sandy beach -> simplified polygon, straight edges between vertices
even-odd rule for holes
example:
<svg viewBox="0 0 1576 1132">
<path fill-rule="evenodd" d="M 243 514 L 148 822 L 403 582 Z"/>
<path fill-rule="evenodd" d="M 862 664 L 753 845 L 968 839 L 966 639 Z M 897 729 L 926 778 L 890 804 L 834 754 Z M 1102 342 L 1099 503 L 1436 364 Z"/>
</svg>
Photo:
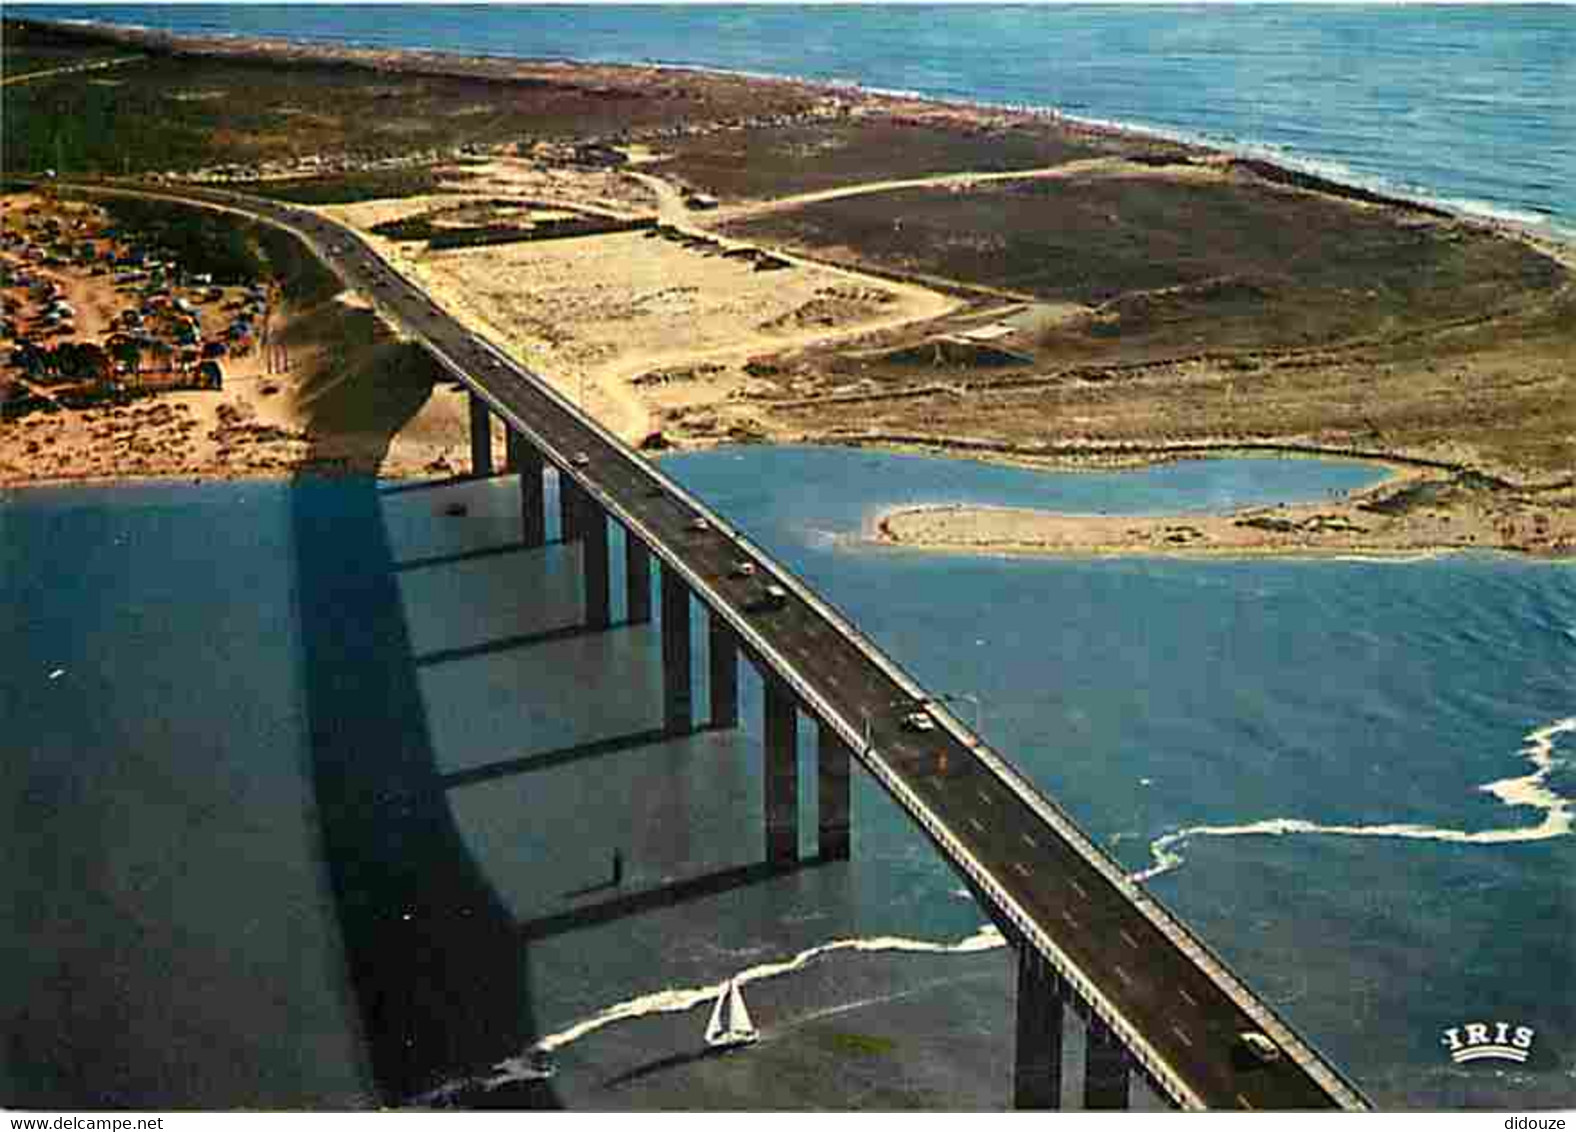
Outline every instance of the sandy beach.
<svg viewBox="0 0 1576 1132">
<path fill-rule="evenodd" d="M 1093 556 L 1133 554 L 1176 556 L 1255 557 L 1259 556 L 1409 558 L 1492 548 L 1545 557 L 1568 557 L 1576 553 L 1576 519 L 1571 512 L 1572 492 L 1566 491 L 1553 507 L 1546 501 L 1507 503 L 1483 492 L 1475 498 L 1443 477 L 1420 474 L 1411 469 L 1395 469 L 1396 475 L 1379 486 L 1338 499 L 1309 503 L 1246 508 L 1218 514 L 1146 515 L 1076 514 L 1014 508 L 968 507 L 951 503 L 894 508 L 874 517 L 866 536 L 878 542 L 932 551 L 979 554 Z"/>
</svg>

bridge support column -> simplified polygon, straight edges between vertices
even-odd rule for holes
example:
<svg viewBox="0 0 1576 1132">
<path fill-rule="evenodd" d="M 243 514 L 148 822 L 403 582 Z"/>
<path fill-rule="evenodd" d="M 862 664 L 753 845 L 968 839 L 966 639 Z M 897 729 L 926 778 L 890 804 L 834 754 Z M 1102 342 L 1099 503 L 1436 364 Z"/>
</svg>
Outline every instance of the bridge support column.
<svg viewBox="0 0 1576 1132">
<path fill-rule="evenodd" d="M 1013 1106 L 1020 1110 L 1052 1110 L 1061 1108 L 1064 1004 L 1066 988 L 1062 979 L 1036 950 L 1023 943 L 1018 949 L 1018 965 Z"/>
<path fill-rule="evenodd" d="M 1086 1043 L 1084 1108 L 1088 1110 L 1125 1110 L 1128 1106 L 1128 1053 L 1118 1037 L 1103 1020 L 1091 1011 L 1086 1024 Z"/>
<path fill-rule="evenodd" d="M 607 517 L 601 505 L 580 491 L 578 526 L 582 544 L 582 566 L 586 624 L 589 628 L 604 629 L 611 625 L 609 554 L 609 537 Z"/>
<path fill-rule="evenodd" d="M 543 486 L 544 461 L 541 454 L 519 433 L 510 428 L 507 433 L 506 450 L 509 467 L 518 474 L 519 480 L 522 526 L 522 543 L 528 547 L 539 547 L 545 544 L 545 512 Z"/>
<path fill-rule="evenodd" d="M 560 542 L 566 543 L 577 541 L 581 536 L 581 515 L 585 498 L 583 492 L 567 473 L 559 472 L 559 483 Z"/>
<path fill-rule="evenodd" d="M 491 475 L 493 471 L 491 425 L 491 416 L 486 402 L 475 392 L 470 392 L 469 397 L 471 467 L 472 475 L 478 477 Z"/>
<path fill-rule="evenodd" d="M 765 766 L 764 771 L 766 860 L 770 865 L 787 865 L 798 861 L 798 802 L 797 703 L 791 689 L 773 673 L 765 673 Z"/>
<path fill-rule="evenodd" d="M 819 724 L 817 754 L 818 852 L 821 860 L 847 859 L 850 855 L 850 751 L 836 731 L 823 721 Z"/>
<path fill-rule="evenodd" d="M 625 549 L 626 615 L 629 623 L 649 623 L 652 614 L 650 567 L 650 551 L 633 533 L 626 530 Z"/>
<path fill-rule="evenodd" d="M 714 611 L 709 617 L 709 671 L 710 725 L 715 728 L 735 727 L 738 723 L 738 646 L 733 632 Z"/>
<path fill-rule="evenodd" d="M 662 649 L 664 695 L 664 728 L 670 734 L 685 734 L 693 730 L 692 711 L 690 618 L 690 597 L 687 585 L 665 562 L 661 568 L 661 591 L 660 625 Z"/>
</svg>

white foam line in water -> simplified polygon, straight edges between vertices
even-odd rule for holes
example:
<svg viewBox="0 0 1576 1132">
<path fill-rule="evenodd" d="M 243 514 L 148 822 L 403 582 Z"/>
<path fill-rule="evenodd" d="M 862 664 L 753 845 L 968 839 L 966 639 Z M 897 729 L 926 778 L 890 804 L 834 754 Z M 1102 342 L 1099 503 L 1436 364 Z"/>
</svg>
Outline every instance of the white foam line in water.
<svg viewBox="0 0 1576 1132">
<path fill-rule="evenodd" d="M 1554 756 L 1557 736 L 1576 732 L 1576 716 L 1561 719 L 1526 734 L 1520 753 L 1534 767 L 1533 774 L 1481 784 L 1477 789 L 1492 794 L 1506 806 L 1535 808 L 1545 812 L 1542 821 L 1535 825 L 1468 831 L 1406 823 L 1370 825 L 1328 825 L 1297 818 L 1273 818 L 1235 826 L 1197 826 L 1174 831 L 1157 838 L 1150 846 L 1153 865 L 1131 876 L 1136 881 L 1146 881 L 1175 869 L 1185 861 L 1176 848 L 1193 837 L 1280 836 L 1291 834 L 1316 834 L 1356 837 L 1386 837 L 1468 844 L 1504 844 L 1537 841 L 1569 834 L 1576 825 L 1571 812 L 1573 801 L 1549 789 L 1544 780 L 1563 761 Z"/>
<path fill-rule="evenodd" d="M 536 1042 L 524 1055 L 507 1059 L 494 1066 L 495 1074 L 489 1077 L 467 1079 L 446 1084 L 418 1098 L 422 1102 L 435 1102 L 464 1090 L 476 1088 L 491 1090 L 512 1082 L 540 1078 L 541 1070 L 532 1064 L 532 1055 L 555 1051 L 606 1026 L 655 1014 L 683 1012 L 714 1001 L 734 979 L 743 984 L 781 976 L 803 968 L 820 956 L 837 951 L 936 953 L 958 954 L 987 951 L 1005 946 L 1005 939 L 994 925 L 982 925 L 975 933 L 953 943 L 949 943 L 894 936 L 867 937 L 836 940 L 801 951 L 788 959 L 747 968 L 720 982 L 697 987 L 665 989 L 632 998 L 606 1008 Z"/>
</svg>

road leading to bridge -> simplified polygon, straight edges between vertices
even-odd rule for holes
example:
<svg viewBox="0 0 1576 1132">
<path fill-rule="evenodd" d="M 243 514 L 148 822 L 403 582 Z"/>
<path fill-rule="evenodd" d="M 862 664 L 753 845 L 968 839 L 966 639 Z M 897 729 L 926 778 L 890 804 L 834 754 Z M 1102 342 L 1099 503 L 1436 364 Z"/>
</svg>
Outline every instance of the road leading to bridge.
<svg viewBox="0 0 1576 1132">
<path fill-rule="evenodd" d="M 286 227 L 304 238 L 338 274 L 427 347 L 435 357 L 678 574 L 698 597 L 733 629 L 756 664 L 784 680 L 805 708 L 829 724 L 974 887 L 1015 942 L 1036 948 L 1096 1015 L 1113 1029 L 1149 1080 L 1179 1106 L 1218 1109 L 1360 1109 L 1368 1106 L 1359 1092 L 1238 981 L 1222 963 L 1001 756 L 987 747 L 835 610 L 745 537 L 537 378 L 438 308 L 416 284 L 394 272 L 352 231 L 304 209 L 210 190 L 144 190 L 144 194 L 226 207 Z M 1238 1036 L 1247 1030 L 1267 1034 L 1283 1054 L 1269 1063 L 1246 1056 Z M 933 731 L 912 731 L 902 720 L 923 706 L 939 723 Z M 790 599 L 774 607 L 760 601 L 765 583 L 787 588 Z M 737 576 L 740 561 L 754 562 L 754 576 Z"/>
</svg>

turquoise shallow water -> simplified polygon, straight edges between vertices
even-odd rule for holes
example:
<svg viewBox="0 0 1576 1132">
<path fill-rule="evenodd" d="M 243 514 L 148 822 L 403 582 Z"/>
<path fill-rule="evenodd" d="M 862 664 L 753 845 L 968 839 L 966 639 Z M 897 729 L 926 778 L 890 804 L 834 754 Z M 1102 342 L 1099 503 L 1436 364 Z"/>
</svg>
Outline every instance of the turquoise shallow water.
<svg viewBox="0 0 1576 1132">
<path fill-rule="evenodd" d="M 505 1052 L 666 988 L 698 987 L 835 941 L 884 937 L 952 945 L 977 933 L 982 917 L 947 870 L 869 781 L 857 790 L 854 861 L 528 941 L 517 925 L 544 924 L 605 878 L 610 848 L 623 846 L 631 884 L 653 885 L 746 864 L 758 855 L 757 682 L 745 680 L 743 740 L 712 737 L 431 788 L 425 774 L 459 775 L 649 726 L 657 675 L 650 636 L 555 637 L 575 599 L 573 557 L 467 553 L 506 545 L 517 531 L 508 479 L 470 487 L 470 515 L 446 519 L 437 492 L 380 493 L 370 483 L 169 485 L 8 493 L 0 507 L 0 725 L 7 930 L 5 1095 L 34 1101 L 323 1107 L 373 1104 L 373 1081 L 411 1080 L 471 1040 Z M 674 456 L 663 466 L 785 559 L 933 690 L 979 699 L 982 730 L 1135 872 L 1155 865 L 1157 842 L 1183 860 L 1148 884 L 1385 1106 L 1525 1108 L 1572 1103 L 1576 996 L 1568 976 L 1576 907 L 1571 836 L 1535 832 L 1566 812 L 1576 663 L 1576 578 L 1569 567 L 1483 555 L 1411 563 L 993 559 L 898 552 L 859 540 L 867 516 L 898 502 L 944 499 L 1137 510 L 1353 488 L 1377 473 L 1354 465 L 1239 460 L 1108 476 L 1051 476 L 956 462 L 836 450 L 754 449 Z M 668 1062 L 704 1021 L 681 1011 L 608 1026 L 563 1045 L 558 1099 L 575 1107 L 661 1107 L 691 1096 L 748 1107 L 794 1106 L 812 1086 L 831 1103 L 978 1107 L 1003 1103 L 1011 981 L 1001 952 L 919 953 L 825 952 L 798 972 L 752 984 L 751 1006 L 773 1033 L 761 1060 L 719 1066 Z M 473 1032 L 401 991 L 403 923 L 421 926 L 417 950 L 485 973 L 491 1003 Z M 1439 1042 L 1443 1028 L 1486 1016 L 1536 1027 L 1535 1058 L 1512 1072 L 1449 1063 Z M 881 1088 L 827 1054 L 828 1026 L 900 1041 Z M 1535 776 L 1529 805 L 1511 805 L 1480 786 Z M 408 1024 L 416 1055 L 393 1048 Z"/>
</svg>

